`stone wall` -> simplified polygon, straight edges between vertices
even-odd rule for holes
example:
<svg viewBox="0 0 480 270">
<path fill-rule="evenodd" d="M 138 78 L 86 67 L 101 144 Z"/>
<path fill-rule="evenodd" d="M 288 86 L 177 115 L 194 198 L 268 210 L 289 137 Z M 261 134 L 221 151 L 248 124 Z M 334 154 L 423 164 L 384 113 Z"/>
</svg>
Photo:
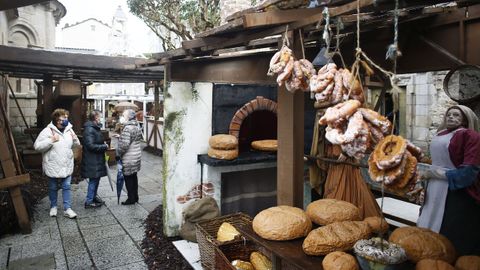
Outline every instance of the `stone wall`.
<svg viewBox="0 0 480 270">
<path fill-rule="evenodd" d="M 427 150 L 430 142 L 443 118 L 443 115 L 448 107 L 457 104 L 447 96 L 443 89 L 443 79 L 449 71 L 440 71 L 438 72 L 432 72 L 400 75 L 400 86 L 406 88 L 406 122 L 407 130 L 406 134 L 408 139 L 425 150 Z"/>
<path fill-rule="evenodd" d="M 21 97 L 17 97 L 17 99 L 24 115 L 29 126 L 30 127 L 35 127 L 37 121 L 35 112 L 37 108 L 37 102 L 36 95 L 25 95 Z M 9 116 L 10 124 L 12 127 L 12 131 L 18 135 L 22 134 L 26 127 L 22 118 L 19 110 L 15 102 L 12 97 L 10 97 L 9 106 L 9 110 L 10 118 Z"/>
</svg>

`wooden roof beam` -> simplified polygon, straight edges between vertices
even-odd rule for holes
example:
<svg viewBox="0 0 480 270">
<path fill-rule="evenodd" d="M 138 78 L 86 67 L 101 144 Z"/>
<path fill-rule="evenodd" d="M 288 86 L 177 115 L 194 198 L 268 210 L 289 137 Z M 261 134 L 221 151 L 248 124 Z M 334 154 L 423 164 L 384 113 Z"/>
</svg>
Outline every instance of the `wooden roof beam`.
<svg viewBox="0 0 480 270">
<path fill-rule="evenodd" d="M 181 42 L 183 49 L 191 49 L 201 47 L 208 47 L 211 49 L 218 49 L 227 48 L 247 42 L 251 40 L 258 39 L 283 33 L 288 25 L 288 30 L 295 30 L 317 22 L 323 19 L 322 13 L 317 13 L 304 19 L 287 24 L 264 30 L 259 30 L 255 32 L 246 33 L 244 32 L 238 34 L 234 37 L 230 38 L 208 37 Z M 330 8 L 330 16 L 333 17 L 341 15 L 352 11 L 357 8 L 357 2 L 355 1 L 338 7 Z M 361 8 L 375 4 L 375 0 L 360 0 L 359 6 Z"/>
</svg>

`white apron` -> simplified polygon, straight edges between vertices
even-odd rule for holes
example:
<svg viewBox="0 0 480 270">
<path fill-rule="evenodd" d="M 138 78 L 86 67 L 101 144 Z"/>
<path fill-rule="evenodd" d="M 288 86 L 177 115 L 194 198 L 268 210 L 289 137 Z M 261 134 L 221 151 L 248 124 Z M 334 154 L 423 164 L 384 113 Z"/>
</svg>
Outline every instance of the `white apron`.
<svg viewBox="0 0 480 270">
<path fill-rule="evenodd" d="M 422 210 L 417 222 L 417 226 L 430 229 L 431 230 L 438 233 L 441 228 L 445 207 L 446 200 L 448 192 L 448 181 L 433 178 L 428 180 L 425 198 L 425 202 L 422 208 Z M 448 149 L 451 139 L 456 132 L 462 128 L 456 130 L 441 136 L 435 136 L 432 140 L 430 146 L 430 152 L 432 160 L 432 164 L 449 169 L 456 169 L 450 158 L 449 150 Z"/>
</svg>

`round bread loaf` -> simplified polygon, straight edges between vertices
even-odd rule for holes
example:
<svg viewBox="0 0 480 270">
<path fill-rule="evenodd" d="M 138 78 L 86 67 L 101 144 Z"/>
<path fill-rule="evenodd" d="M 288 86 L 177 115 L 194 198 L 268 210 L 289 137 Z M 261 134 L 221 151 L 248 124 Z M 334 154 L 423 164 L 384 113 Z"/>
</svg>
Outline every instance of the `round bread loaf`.
<svg viewBox="0 0 480 270">
<path fill-rule="evenodd" d="M 228 150 L 220 150 L 212 148 L 211 147 L 208 151 L 208 156 L 213 158 L 225 160 L 232 160 L 238 157 L 238 149 Z"/>
<path fill-rule="evenodd" d="M 312 230 L 305 239 L 302 246 L 303 249 L 306 254 L 315 256 L 324 255 L 334 251 L 346 251 L 352 249 L 355 243 L 359 240 L 369 238 L 371 231 L 369 226 L 364 221 L 345 221 L 341 222 L 337 222 Z"/>
<path fill-rule="evenodd" d="M 290 240 L 306 236 L 311 231 L 312 225 L 311 221 L 302 209 L 289 206 L 276 206 L 264 210 L 257 214 L 253 220 L 252 224 L 253 230 L 261 237 L 270 240 Z"/>
<path fill-rule="evenodd" d="M 476 256 L 472 255 L 470 256 L 462 256 L 458 258 L 455 264 L 455 269 L 460 270 L 480 270 L 480 256 Z"/>
<path fill-rule="evenodd" d="M 278 147 L 277 140 L 260 140 L 258 141 L 253 141 L 251 144 L 252 148 L 257 150 L 264 151 L 269 151 L 276 152 Z"/>
<path fill-rule="evenodd" d="M 216 134 L 218 135 L 211 136 L 209 140 L 209 144 L 211 148 L 222 150 L 233 150 L 237 148 L 238 148 L 238 141 L 236 137 L 232 135 L 224 134 Z"/>
<path fill-rule="evenodd" d="M 335 251 L 330 253 L 326 255 L 322 262 L 323 269 L 326 270 L 358 270 L 359 268 L 355 258 L 351 255 L 347 253 L 339 251 Z"/>
<path fill-rule="evenodd" d="M 409 260 L 414 262 L 418 262 L 423 259 L 433 259 L 446 261 L 451 264 L 455 262 L 456 254 L 455 250 L 451 242 L 444 236 L 434 232 L 428 229 L 416 227 L 401 227 L 403 228 L 398 228 L 393 231 L 389 238 L 389 242 L 396 243 L 405 249 Z"/>
<path fill-rule="evenodd" d="M 364 219 L 364 220 L 371 229 L 373 233 L 380 234 L 384 233 L 388 231 L 389 226 L 386 220 L 383 218 L 376 216 L 372 216 Z"/>
<path fill-rule="evenodd" d="M 446 262 L 442 260 L 426 259 L 424 259 L 419 261 L 416 265 L 415 270 L 455 270 L 455 268 Z"/>
<path fill-rule="evenodd" d="M 327 225 L 335 222 L 346 221 L 360 221 L 360 212 L 358 208 L 354 205 L 348 202 L 343 201 L 334 199 L 321 199 L 310 203 L 307 207 L 306 212 L 309 218 L 315 223 L 319 225 Z"/>
</svg>

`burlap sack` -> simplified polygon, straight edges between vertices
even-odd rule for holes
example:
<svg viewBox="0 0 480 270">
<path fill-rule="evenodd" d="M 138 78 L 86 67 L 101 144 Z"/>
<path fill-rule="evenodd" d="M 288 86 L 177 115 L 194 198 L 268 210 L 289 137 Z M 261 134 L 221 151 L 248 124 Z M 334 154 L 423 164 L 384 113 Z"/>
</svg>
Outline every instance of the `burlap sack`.
<svg viewBox="0 0 480 270">
<path fill-rule="evenodd" d="M 192 202 L 189 205 L 185 207 L 182 213 L 183 219 L 183 223 L 180 229 L 180 235 L 183 239 L 194 242 L 197 242 L 196 238 L 195 223 L 202 221 L 212 219 L 220 215 L 220 211 L 218 206 L 215 200 L 211 197 L 205 197 Z"/>
</svg>

